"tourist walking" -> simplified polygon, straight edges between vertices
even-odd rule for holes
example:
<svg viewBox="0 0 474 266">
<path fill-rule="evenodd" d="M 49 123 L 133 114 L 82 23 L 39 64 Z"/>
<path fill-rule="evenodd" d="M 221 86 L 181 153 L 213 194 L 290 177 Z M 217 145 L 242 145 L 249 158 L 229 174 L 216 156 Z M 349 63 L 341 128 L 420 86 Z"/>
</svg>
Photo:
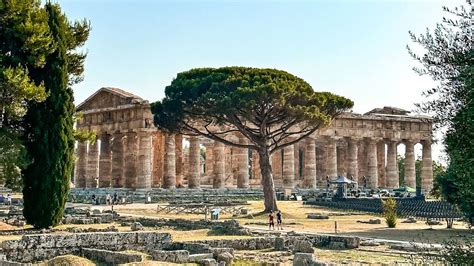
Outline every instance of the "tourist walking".
<svg viewBox="0 0 474 266">
<path fill-rule="evenodd" d="M 7 205 L 12 205 L 12 196 L 9 192 L 7 195 Z"/>
<path fill-rule="evenodd" d="M 111 198 L 110 194 L 106 194 L 106 203 L 107 205 L 111 205 Z"/>
<path fill-rule="evenodd" d="M 274 225 L 274 215 L 272 210 L 269 215 L 269 230 L 273 228 L 273 230 L 275 230 Z"/>
<path fill-rule="evenodd" d="M 276 215 L 277 221 L 277 230 L 283 230 L 282 225 L 282 214 L 280 210 L 279 210 Z"/>
</svg>

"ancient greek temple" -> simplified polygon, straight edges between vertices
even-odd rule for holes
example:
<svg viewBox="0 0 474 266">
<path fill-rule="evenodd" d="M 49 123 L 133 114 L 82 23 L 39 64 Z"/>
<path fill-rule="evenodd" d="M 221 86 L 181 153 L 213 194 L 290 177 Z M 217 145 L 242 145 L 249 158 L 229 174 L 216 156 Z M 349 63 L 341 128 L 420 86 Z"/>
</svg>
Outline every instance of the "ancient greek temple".
<svg viewBox="0 0 474 266">
<path fill-rule="evenodd" d="M 97 141 L 88 143 L 82 142 L 77 143 L 74 185 L 79 188 L 105 187 L 146 189 L 158 187 L 165 188 L 189 187 L 240 188 L 259 187 L 261 178 L 257 152 L 250 150 L 227 146 L 222 143 L 203 138 L 166 134 L 154 127 L 149 102 L 137 96 L 120 89 L 107 87 L 100 89 L 76 108 L 83 115 L 77 122 L 77 128 L 97 132 Z M 276 187 L 288 189 L 296 187 L 307 188 L 326 188 L 326 176 L 332 179 L 340 175 L 350 177 L 359 181 L 359 185 L 369 188 L 396 188 L 402 185 L 412 187 L 421 186 L 424 191 L 431 191 L 433 180 L 431 148 L 432 140 L 432 121 L 430 117 L 409 115 L 407 111 L 390 107 L 376 108 L 364 114 L 345 113 L 333 120 L 331 125 L 316 132 L 306 139 L 273 154 L 271 161 Z M 399 184 L 399 171 L 397 163 L 397 145 L 405 145 L 405 157 L 404 184 Z M 421 184 L 416 184 L 415 171 L 415 156 L 414 147 L 417 143 L 422 145 Z M 243 142 L 246 140 L 234 135 L 234 140 Z"/>
</svg>

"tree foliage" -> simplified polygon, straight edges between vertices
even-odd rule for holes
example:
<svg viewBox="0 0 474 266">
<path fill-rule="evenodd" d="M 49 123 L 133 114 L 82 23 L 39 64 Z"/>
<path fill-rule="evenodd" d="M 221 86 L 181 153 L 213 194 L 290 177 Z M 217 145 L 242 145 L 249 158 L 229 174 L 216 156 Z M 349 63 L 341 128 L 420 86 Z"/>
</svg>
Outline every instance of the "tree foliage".
<svg viewBox="0 0 474 266">
<path fill-rule="evenodd" d="M 0 0 L 0 131 L 0 180 L 8 187 L 17 190 L 21 179 L 19 168 L 27 165 L 29 159 L 20 139 L 23 133 L 22 121 L 27 109 L 27 103 L 33 101 L 44 101 L 47 95 L 42 82 L 32 79 L 31 73 L 44 66 L 47 56 L 51 51 L 51 38 L 46 19 L 46 12 L 40 5 L 40 1 L 32 0 Z"/>
<path fill-rule="evenodd" d="M 472 25 L 474 13 L 474 8 L 471 1 L 467 1 L 467 5 L 455 9 L 443 8 L 455 19 L 443 18 L 443 23 L 438 24 L 433 34 L 428 31 L 425 35 L 418 37 L 411 33 L 412 38 L 414 42 L 421 44 L 425 51 L 423 56 L 418 56 L 410 50 L 411 55 L 422 64 L 423 68 L 415 69 L 418 73 L 430 75 L 434 80 L 438 82 L 438 86 L 425 92 L 428 97 L 427 101 L 420 105 L 421 110 L 433 113 L 439 127 L 447 127 L 447 133 L 444 142 L 449 161 L 448 167 L 445 174 L 440 176 L 437 180 L 443 196 L 450 202 L 455 204 L 463 210 L 470 223 L 474 223 L 474 134 L 474 109 L 473 105 L 474 91 L 473 75 L 474 71 L 474 45 L 473 41 L 474 29 Z"/>
<path fill-rule="evenodd" d="M 272 153 L 286 146 L 291 145 L 314 132 L 319 128 L 330 123 L 332 118 L 353 106 L 353 101 L 327 92 L 314 92 L 311 86 L 302 79 L 283 71 L 272 69 L 263 69 L 240 67 L 225 67 L 221 68 L 200 68 L 180 73 L 165 90 L 165 98 L 161 101 L 152 104 L 155 125 L 166 130 L 191 135 L 201 135 L 228 145 L 256 150 L 259 154 L 262 174 L 262 185 L 264 189 L 266 211 L 277 210 L 274 187 L 269 158 Z M 247 139 L 248 143 L 242 143 L 229 138 L 229 134 L 240 134 Z"/>
<path fill-rule="evenodd" d="M 472 56 L 474 29 L 472 23 L 474 12 L 472 12 L 472 2 L 468 0 L 466 6 L 457 7 L 453 9 L 443 7 L 444 11 L 450 16 L 455 18 L 444 17 L 442 23 L 438 23 L 432 33 L 428 28 L 426 33 L 416 36 L 412 31 L 410 34 L 412 41 L 420 46 L 424 50 L 424 54 L 418 55 L 409 47 L 407 46 L 409 52 L 412 57 L 421 64 L 421 67 L 415 67 L 414 70 L 421 75 L 429 75 L 433 80 L 437 81 L 437 86 L 425 91 L 424 94 L 427 98 L 425 102 L 418 105 L 421 111 L 433 114 L 437 126 L 449 126 L 457 112 L 464 105 L 473 98 L 466 97 L 467 91 L 470 89 L 460 77 L 461 73 L 466 73 L 472 64 Z"/>
<path fill-rule="evenodd" d="M 37 80 L 43 81 L 48 95 L 47 99 L 41 103 L 31 102 L 25 120 L 27 134 L 25 144 L 33 162 L 24 171 L 24 186 L 23 190 L 24 204 L 23 212 L 27 222 L 38 228 L 43 228 L 56 225 L 61 221 L 68 192 L 73 165 L 74 136 L 73 127 L 73 117 L 75 110 L 73 99 L 73 92 L 69 85 L 77 81 L 82 73 L 84 55 L 78 53 L 74 50 L 84 43 L 89 31 L 88 22 L 78 23 L 70 23 L 57 4 L 46 3 L 45 8 L 47 15 L 47 20 L 52 40 L 53 52 L 47 56 L 44 67 L 36 72 L 34 76 Z"/>
</svg>

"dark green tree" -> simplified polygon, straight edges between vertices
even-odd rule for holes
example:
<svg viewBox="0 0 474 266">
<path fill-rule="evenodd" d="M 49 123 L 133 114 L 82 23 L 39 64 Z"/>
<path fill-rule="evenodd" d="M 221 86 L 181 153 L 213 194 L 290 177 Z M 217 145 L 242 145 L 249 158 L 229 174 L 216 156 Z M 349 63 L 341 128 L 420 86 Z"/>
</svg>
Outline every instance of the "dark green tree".
<svg viewBox="0 0 474 266">
<path fill-rule="evenodd" d="M 73 126 L 73 117 L 75 110 L 73 99 L 73 92 L 69 84 L 79 81 L 83 70 L 83 61 L 86 55 L 75 53 L 75 49 L 83 44 L 87 38 L 89 30 L 89 25 L 86 21 L 70 24 L 61 10 L 58 4 L 47 3 L 45 7 L 49 29 L 52 38 L 53 52 L 46 57 L 45 66 L 36 73 L 35 78 L 43 81 L 48 95 L 47 99 L 41 103 L 34 102 L 30 104 L 25 120 L 27 134 L 26 145 L 28 152 L 32 159 L 32 163 L 24 170 L 24 186 L 23 190 L 24 204 L 23 212 L 27 222 L 37 228 L 43 228 L 57 225 L 61 221 L 68 192 L 73 166 L 74 135 Z"/>
<path fill-rule="evenodd" d="M 259 154 L 264 198 L 265 211 L 277 210 L 275 191 L 270 160 L 271 154 L 306 137 L 314 132 L 319 128 L 330 123 L 333 117 L 352 107 L 354 103 L 350 100 L 327 92 L 314 92 L 311 86 L 302 79 L 283 71 L 272 69 L 263 69 L 240 67 L 224 67 L 222 68 L 202 68 L 180 73 L 165 90 L 165 98 L 161 101 L 152 104 L 152 111 L 154 115 L 154 121 L 157 126 L 168 131 L 194 135 L 201 135 L 228 145 L 256 150 Z M 248 145 L 225 137 L 227 134 L 240 134 L 248 139 Z"/>
<path fill-rule="evenodd" d="M 443 22 L 438 24 L 433 33 L 429 31 L 425 34 L 417 37 L 411 32 L 412 40 L 423 48 L 425 52 L 421 57 L 410 50 L 410 54 L 423 66 L 415 69 L 420 75 L 428 75 L 438 82 L 438 86 L 424 92 L 429 99 L 419 106 L 422 111 L 429 112 L 433 114 L 438 127 L 444 127 L 448 130 L 444 141 L 448 158 L 448 166 L 446 174 L 437 179 L 443 196 L 449 201 L 462 209 L 471 223 L 473 222 L 474 205 L 474 145 L 473 141 L 474 123 L 473 94 L 474 86 L 473 80 L 474 46 L 474 28 L 472 24 L 474 13 L 472 2 L 468 0 L 466 6 L 462 6 L 453 10 L 445 7 L 443 8 L 452 18 L 443 18 Z"/>
<path fill-rule="evenodd" d="M 46 57 L 51 51 L 51 39 L 46 18 L 46 12 L 40 5 L 40 1 L 34 0 L 0 0 L 0 131 L 0 169 L 0 181 L 10 188 L 17 190 L 21 187 L 21 181 L 20 168 L 25 166 L 28 162 L 27 154 L 21 140 L 23 129 L 21 122 L 27 110 L 27 103 L 31 101 L 43 102 L 47 96 L 42 82 L 33 80 L 31 74 L 44 66 Z"/>
</svg>

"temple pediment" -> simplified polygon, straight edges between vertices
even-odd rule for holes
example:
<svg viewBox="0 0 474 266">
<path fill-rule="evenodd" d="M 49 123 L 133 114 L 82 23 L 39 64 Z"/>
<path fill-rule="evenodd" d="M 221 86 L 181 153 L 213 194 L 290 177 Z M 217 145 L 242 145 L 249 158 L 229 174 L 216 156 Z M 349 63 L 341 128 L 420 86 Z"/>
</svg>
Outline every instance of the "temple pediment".
<svg viewBox="0 0 474 266">
<path fill-rule="evenodd" d="M 376 108 L 364 114 L 367 115 L 374 114 L 393 115 L 407 115 L 411 112 L 400 108 L 385 106 L 382 108 Z"/>
<path fill-rule="evenodd" d="M 125 105 L 131 105 L 147 103 L 149 102 L 140 97 L 125 91 L 121 89 L 109 87 L 103 87 L 97 91 L 83 102 L 77 106 L 76 111 L 82 111 L 93 110 L 107 108 L 114 108 Z"/>
</svg>

